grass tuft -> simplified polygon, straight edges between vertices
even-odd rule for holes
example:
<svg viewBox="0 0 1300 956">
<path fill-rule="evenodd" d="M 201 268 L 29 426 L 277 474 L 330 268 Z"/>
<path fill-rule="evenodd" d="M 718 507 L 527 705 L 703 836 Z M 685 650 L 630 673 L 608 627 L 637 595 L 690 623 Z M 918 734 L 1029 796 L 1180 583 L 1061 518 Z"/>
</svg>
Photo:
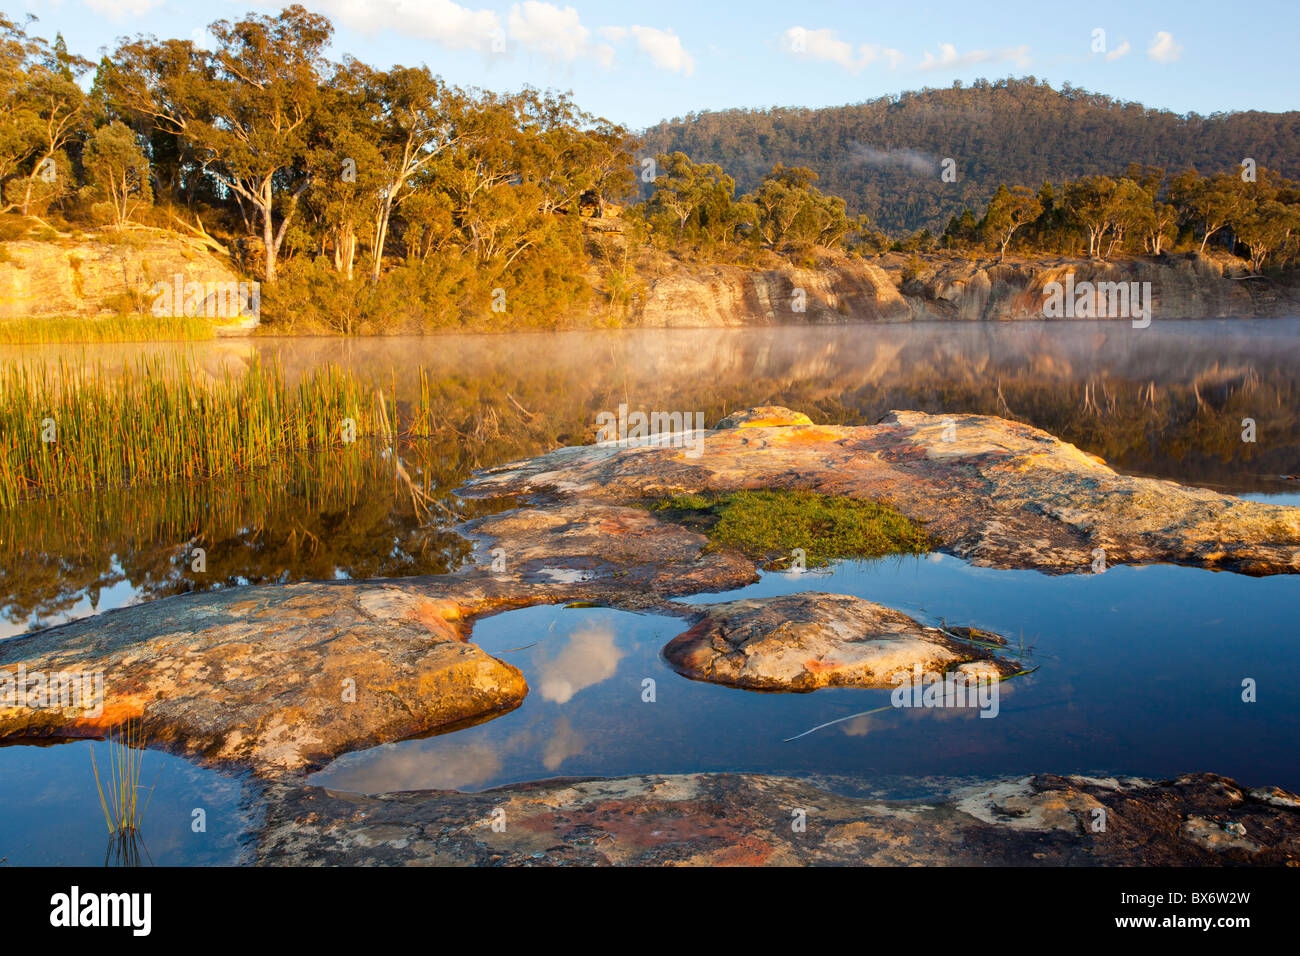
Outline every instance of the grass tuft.
<svg viewBox="0 0 1300 956">
<path fill-rule="evenodd" d="M 92 747 L 91 762 L 102 810 L 111 838 L 139 832 L 148 804 L 140 805 L 140 777 L 142 769 L 145 740 L 142 721 L 127 720 L 121 727 L 107 734 L 109 766 L 106 780 L 101 776 Z"/>
<path fill-rule="evenodd" d="M 722 495 L 684 494 L 660 499 L 652 504 L 651 509 L 705 533 L 714 547 L 731 547 L 754 559 L 769 562 L 769 567 L 789 567 L 792 549 L 804 549 L 807 567 L 818 567 L 840 558 L 873 558 L 897 554 L 924 554 L 930 550 L 930 541 L 922 527 L 883 502 L 825 495 L 807 491 L 739 491 Z"/>
</svg>

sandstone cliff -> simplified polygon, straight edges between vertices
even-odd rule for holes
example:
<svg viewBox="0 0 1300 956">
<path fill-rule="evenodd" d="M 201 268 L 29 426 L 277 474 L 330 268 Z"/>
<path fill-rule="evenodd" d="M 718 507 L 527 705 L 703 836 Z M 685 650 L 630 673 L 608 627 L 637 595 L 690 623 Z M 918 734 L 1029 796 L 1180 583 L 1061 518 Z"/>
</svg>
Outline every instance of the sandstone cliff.
<svg viewBox="0 0 1300 956">
<path fill-rule="evenodd" d="M 909 265 L 901 255 L 874 260 L 826 255 L 812 269 L 789 266 L 757 270 L 729 265 L 702 266 L 679 263 L 646 279 L 645 294 L 627 318 L 631 324 L 654 327 L 716 327 L 798 323 L 1043 320 L 1048 283 L 1064 283 L 1071 272 L 1075 282 L 1149 282 L 1153 318 L 1243 318 L 1300 315 L 1300 278 L 1249 277 L 1234 264 L 1198 256 L 1104 262 L 1060 259 L 1034 262 L 995 263 L 931 257 Z"/>
<path fill-rule="evenodd" d="M 120 238 L 103 236 L 63 236 L 46 240 L 22 239 L 4 242 L 0 259 L 0 318 L 75 316 L 89 316 L 148 306 L 150 287 L 156 282 L 171 282 L 180 274 L 183 282 L 226 282 L 240 279 L 229 263 L 196 242 L 166 231 L 138 229 Z"/>
<path fill-rule="evenodd" d="M 1122 282 L 1150 283 L 1152 313 L 1155 318 L 1229 318 L 1270 317 L 1300 314 L 1300 286 L 1294 273 L 1284 279 L 1250 276 L 1238 261 L 1192 254 L 1110 262 L 1062 259 L 999 263 L 931 258 L 905 267 L 899 255 L 881 263 L 899 287 L 911 309 L 913 320 L 1007 320 L 1043 318 L 1048 283 L 1064 283 L 1071 273 L 1075 283 Z"/>
<path fill-rule="evenodd" d="M 677 263 L 671 270 L 648 279 L 643 298 L 633 309 L 629 319 L 632 324 L 653 327 L 709 327 L 862 321 L 895 322 L 912 320 L 913 310 L 892 279 L 879 267 L 866 259 L 842 257 L 820 259 L 816 268 L 783 267 L 755 270 L 733 265 L 698 266 Z"/>
</svg>

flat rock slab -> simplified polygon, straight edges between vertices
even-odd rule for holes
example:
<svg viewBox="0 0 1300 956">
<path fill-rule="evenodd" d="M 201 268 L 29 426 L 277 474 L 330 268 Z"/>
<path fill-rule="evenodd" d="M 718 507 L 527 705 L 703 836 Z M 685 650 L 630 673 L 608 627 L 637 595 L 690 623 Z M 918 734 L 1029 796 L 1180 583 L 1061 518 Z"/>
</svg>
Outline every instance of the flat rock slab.
<svg viewBox="0 0 1300 956">
<path fill-rule="evenodd" d="M 581 600 L 614 604 L 627 609 L 655 609 L 684 613 L 668 599 L 672 596 L 740 588 L 758 580 L 756 563 L 731 551 L 706 551 L 709 542 L 703 535 L 663 520 L 643 508 L 599 502 L 555 502 L 539 508 L 520 508 L 470 521 L 456 529 L 475 542 L 474 569 L 462 575 L 420 580 L 448 585 L 447 594 L 466 602 L 492 594 L 522 603 Z"/>
<path fill-rule="evenodd" d="M 128 718 L 141 717 L 149 745 L 205 758 L 208 762 L 241 766 L 269 776 L 310 770 L 345 752 L 506 711 L 518 705 L 528 691 L 522 673 L 465 641 L 458 604 L 383 585 L 308 584 L 246 588 L 189 594 L 106 613 L 0 643 L 0 671 L 103 674 L 103 713 L 87 713 L 86 707 L 0 707 L 0 738 L 98 736 Z"/>
<path fill-rule="evenodd" d="M 316 788 L 272 787 L 254 855 L 263 865 L 1045 865 L 1300 865 L 1300 797 L 1280 791 L 1247 791 L 1231 780 L 1209 774 L 1184 776 L 1175 781 L 1041 776 L 995 780 L 927 801 L 884 801 L 840 796 L 804 780 L 744 774 L 693 774 L 592 780 L 553 780 L 473 793 L 418 791 L 367 796 Z M 1104 815 L 1104 831 L 1094 831 L 1094 822 Z M 801 833 L 791 824 L 797 817 L 806 823 Z"/>
<path fill-rule="evenodd" d="M 468 643 L 474 617 L 529 605 L 578 601 L 688 616 L 692 609 L 669 599 L 674 595 L 742 587 L 758 579 L 754 563 L 735 554 L 705 551 L 704 536 L 657 519 L 644 509 L 592 502 L 505 511 L 460 526 L 476 545 L 473 564 L 455 573 L 389 582 L 307 582 L 192 593 L 106 613 L 0 642 L 0 674 L 101 674 L 104 709 L 96 714 L 81 706 L 0 706 L 0 739 L 99 737 L 128 719 L 142 717 L 149 745 L 197 757 L 206 763 L 246 767 L 269 777 L 309 772 L 345 752 L 489 718 L 518 706 L 528 690 L 520 672 Z"/>
<path fill-rule="evenodd" d="M 1254 502 L 1166 481 L 1120 475 L 1097 458 L 1038 429 L 996 417 L 894 411 L 876 425 L 854 427 L 805 424 L 758 425 L 745 412 L 729 417 L 738 426 L 691 433 L 690 448 L 646 440 L 559 449 L 549 454 L 485 471 L 461 489 L 466 496 L 531 495 L 554 501 L 581 500 L 627 503 L 678 493 L 751 489 L 798 489 L 889 502 L 908 517 L 923 523 L 942 550 L 983 566 L 1038 569 L 1050 573 L 1091 572 L 1099 557 L 1105 564 L 1169 562 L 1230 569 L 1253 574 L 1300 573 L 1300 508 Z M 799 413 L 784 409 L 754 409 L 754 420 L 795 421 Z"/>
<path fill-rule="evenodd" d="M 958 640 L 937 628 L 924 626 L 905 614 L 853 596 L 812 592 L 784 596 L 733 601 L 701 607 L 702 620 L 664 646 L 663 655 L 677 672 L 694 679 L 755 690 L 780 691 L 806 691 L 835 686 L 874 688 L 895 686 L 895 675 L 934 674 L 953 669 L 972 678 L 985 674 L 995 680 L 1018 669 L 1011 662 L 995 659 L 986 649 Z"/>
</svg>

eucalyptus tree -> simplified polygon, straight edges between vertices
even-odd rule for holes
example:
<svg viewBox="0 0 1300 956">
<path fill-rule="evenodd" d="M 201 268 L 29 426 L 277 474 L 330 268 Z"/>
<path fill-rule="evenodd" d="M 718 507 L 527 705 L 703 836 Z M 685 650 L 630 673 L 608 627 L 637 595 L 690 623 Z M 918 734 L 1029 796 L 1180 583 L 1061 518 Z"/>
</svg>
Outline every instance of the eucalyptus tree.
<svg viewBox="0 0 1300 956">
<path fill-rule="evenodd" d="M 1197 229 L 1201 236 L 1200 251 L 1203 253 L 1210 238 L 1226 228 L 1234 218 L 1242 214 L 1246 207 L 1246 197 L 1240 177 L 1223 173 L 1204 178 L 1192 169 L 1177 176 L 1171 185 L 1171 197 L 1182 212 L 1185 220 Z"/>
<path fill-rule="evenodd" d="M 805 167 L 786 167 L 778 162 L 765 177 L 757 190 L 741 200 L 757 209 L 757 218 L 753 224 L 762 240 L 773 245 L 788 241 L 832 247 L 843 246 L 849 233 L 865 229 L 867 218 L 851 218 L 847 214 L 845 201 L 839 197 L 824 194 L 812 184 L 819 178 L 815 172 Z"/>
<path fill-rule="evenodd" d="M 993 237 L 999 248 L 999 261 L 1003 261 L 1010 241 L 1019 229 L 1037 219 L 1043 211 L 1043 205 L 1033 190 L 1023 186 L 1017 186 L 1010 189 L 1004 184 L 999 187 L 990 203 L 984 219 L 984 226 Z"/>
<path fill-rule="evenodd" d="M 33 101 L 29 95 L 29 63 L 38 50 L 37 43 L 26 35 L 21 27 L 0 13 L 0 189 L 4 189 L 11 178 L 19 175 L 35 148 L 38 119 Z M 15 204 L 11 203 L 4 210 L 13 209 Z"/>
<path fill-rule="evenodd" d="M 375 176 L 377 195 L 373 217 L 371 279 L 377 281 L 394 211 L 411 195 L 413 186 L 421 174 L 468 135 L 465 118 L 466 96 L 430 73 L 427 67 L 408 68 L 399 66 L 385 72 L 373 71 L 354 61 L 349 61 L 349 67 L 368 90 L 375 108 L 376 157 L 378 164 Z"/>
<path fill-rule="evenodd" d="M 1111 227 L 1114 201 L 1118 186 L 1111 177 L 1097 175 L 1082 177 L 1064 185 L 1063 205 L 1070 215 L 1084 230 L 1088 239 L 1088 258 L 1095 258 L 1099 255 L 1102 240 Z"/>
<path fill-rule="evenodd" d="M 113 122 L 97 129 L 88 139 L 83 154 L 83 163 L 88 183 L 109 208 L 114 226 L 120 230 L 127 224 L 138 209 L 151 203 L 153 198 L 148 160 L 134 132 L 120 122 Z"/>
<path fill-rule="evenodd" d="M 695 163 L 683 152 L 659 155 L 656 159 L 655 189 L 646 205 L 647 219 L 668 218 L 674 225 L 678 238 L 685 238 L 688 232 L 687 227 L 694 217 L 698 226 L 700 209 L 711 206 L 716 220 L 720 209 L 729 206 L 735 190 L 735 181 L 716 164 Z"/>
<path fill-rule="evenodd" d="M 5 211 L 17 209 L 25 216 L 72 191 L 74 181 L 66 150 L 87 130 L 91 120 L 91 109 L 77 80 L 91 68 L 91 62 L 68 52 L 60 36 L 53 45 L 40 38 L 28 37 L 23 29 L 0 14 L 0 121 L 0 181 L 5 187 Z"/>
<path fill-rule="evenodd" d="M 208 27 L 216 48 L 208 52 L 187 40 L 165 40 L 143 37 L 121 43 L 113 56 L 114 70 L 103 78 L 112 101 L 184 139 L 203 172 L 243 203 L 247 203 L 260 225 L 266 282 L 275 283 L 280 249 L 301 197 L 312 181 L 305 161 L 310 128 L 321 102 L 322 53 L 333 31 L 328 19 L 294 5 L 273 16 L 251 15 L 240 21 L 219 21 Z"/>
<path fill-rule="evenodd" d="M 1288 247 L 1296 236 L 1300 236 L 1300 205 L 1283 203 L 1275 199 L 1265 199 L 1261 201 L 1251 201 L 1248 207 L 1235 217 L 1231 224 L 1235 237 L 1247 248 L 1252 271 L 1259 274 L 1266 259 L 1274 253 L 1290 251 Z"/>
</svg>

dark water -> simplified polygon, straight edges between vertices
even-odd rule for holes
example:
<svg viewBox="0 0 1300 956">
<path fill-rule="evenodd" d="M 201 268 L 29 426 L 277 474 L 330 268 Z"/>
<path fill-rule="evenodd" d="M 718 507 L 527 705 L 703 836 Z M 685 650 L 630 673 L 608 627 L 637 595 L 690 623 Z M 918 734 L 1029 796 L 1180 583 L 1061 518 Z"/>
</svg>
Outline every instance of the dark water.
<svg viewBox="0 0 1300 956">
<path fill-rule="evenodd" d="M 477 789 L 547 776 L 737 770 L 789 774 L 848 775 L 877 791 L 907 793 L 914 778 L 1047 772 L 1163 776 L 1210 769 L 1252 784 L 1300 788 L 1300 686 L 1291 676 L 1297 656 L 1294 612 L 1300 597 L 1300 577 L 1258 579 L 1173 566 L 1117 567 L 1097 575 L 1047 576 L 1034 572 L 981 569 L 938 554 L 927 559 L 841 564 L 831 574 L 769 574 L 748 589 L 693 601 L 772 595 L 812 589 L 852 594 L 906 611 L 927 623 L 976 624 L 1003 634 L 1036 672 L 1001 684 L 997 716 L 983 719 L 975 709 L 890 709 L 787 740 L 816 726 L 890 704 L 888 690 L 828 689 L 809 694 L 760 694 L 683 679 L 662 662 L 659 648 L 686 628 L 680 620 L 601 609 L 528 608 L 489 618 L 475 626 L 475 642 L 524 670 L 531 692 L 519 709 L 488 723 L 444 736 L 398 743 L 341 758 L 314 778 L 324 786 L 372 792 L 422 788 Z M 1242 702 L 1244 678 L 1257 682 L 1257 702 Z M 655 702 L 643 701 L 644 679 L 655 680 Z"/>
<path fill-rule="evenodd" d="M 110 756 L 108 742 L 77 741 L 48 746 L 9 745 L 0 748 L 0 866 L 125 865 L 121 852 L 109 853 L 110 841 L 90 758 L 92 748 L 106 789 Z M 259 814 L 247 795 L 244 780 L 200 768 L 183 759 L 155 751 L 145 753 L 140 776 L 141 802 L 139 857 L 144 865 L 229 865 L 245 860 L 248 849 L 243 838 Z"/>
<path fill-rule="evenodd" d="M 771 402 L 806 411 L 818 422 L 874 423 L 891 408 L 1003 414 L 1044 428 L 1128 471 L 1227 491 L 1284 493 L 1297 485 L 1280 476 L 1300 474 L 1300 319 L 1281 321 L 1162 321 L 1137 331 L 1127 323 L 1037 322 L 449 336 L 408 339 L 267 339 L 153 346 L 54 347 L 0 350 L 0 360 L 68 359 L 114 367 L 144 352 L 188 350 L 208 369 L 275 357 L 292 377 L 333 362 L 347 366 L 404 404 L 416 397 L 421 367 L 427 371 L 440 426 L 437 436 L 399 449 L 410 474 L 464 515 L 478 507 L 448 497 L 473 469 L 595 439 L 595 415 L 627 403 L 632 409 L 702 412 L 710 422 L 737 408 Z M 337 469 L 321 469 L 314 461 L 264 478 L 64 498 L 0 512 L 0 637 L 124 603 L 197 589 L 276 581 L 434 573 L 453 567 L 465 555 L 461 541 L 416 514 L 388 471 L 341 460 Z M 190 543 L 207 548 L 208 572 L 190 574 L 183 556 Z M 1257 442 L 1241 441 L 1245 417 L 1256 422 Z"/>
<path fill-rule="evenodd" d="M 532 692 L 518 710 L 477 727 L 346 756 L 316 776 L 333 787 L 370 791 L 428 787 L 480 788 L 543 776 L 713 770 L 831 775 L 847 789 L 916 793 L 918 780 L 1040 771 L 1166 775 L 1204 769 L 1300 791 L 1300 694 L 1295 610 L 1300 604 L 1300 577 L 1252 578 L 1163 565 L 1065 577 L 972 568 L 954 558 L 839 566 L 830 575 L 767 576 L 744 595 L 815 589 L 856 594 L 929 620 L 982 625 L 1025 645 L 1035 673 L 1003 685 L 998 717 L 982 720 L 972 712 L 892 710 L 846 720 L 788 742 L 810 728 L 889 704 L 885 691 L 827 690 L 808 695 L 755 694 L 684 680 L 661 663 L 658 649 L 683 628 L 678 620 L 597 609 L 530 608 L 480 621 L 473 639 L 524 670 Z M 393 340 L 266 340 L 185 345 L 208 368 L 275 355 L 294 376 L 333 361 L 349 366 L 404 403 L 415 396 L 420 366 L 428 370 L 441 427 L 434 438 L 398 449 L 410 474 L 452 510 L 469 516 L 482 506 L 450 495 L 473 469 L 593 439 L 596 413 L 618 407 L 705 413 L 709 420 L 748 404 L 785 404 L 826 422 L 871 423 L 892 408 L 1000 414 L 1038 425 L 1107 459 L 1117 469 L 1297 504 L 1300 469 L 1300 320 L 1164 322 L 1140 331 L 1124 323 L 1009 323 L 451 337 Z M 340 461 L 336 468 L 293 467 L 260 478 L 36 502 L 0 515 L 0 638 L 74 617 L 188 590 L 274 581 L 435 573 L 457 566 L 466 549 L 441 518 L 417 516 L 386 470 Z M 86 744 L 0 747 L 0 858 L 15 863 L 103 861 L 106 840 Z M 144 840 L 153 862 L 215 863 L 238 860 L 244 783 L 151 751 L 143 778 L 159 773 Z M 67 356 L 116 364 L 141 348 L 0 350 L 0 359 Z M 207 546 L 208 573 L 191 574 L 183 557 L 191 541 Z M 207 834 L 191 831 L 193 809 L 207 808 Z M 1245 677 L 1258 682 L 1257 703 L 1240 700 Z M 1243 417 L 1256 421 L 1257 442 L 1241 441 Z M 655 702 L 642 701 L 645 679 L 655 680 Z"/>
</svg>

